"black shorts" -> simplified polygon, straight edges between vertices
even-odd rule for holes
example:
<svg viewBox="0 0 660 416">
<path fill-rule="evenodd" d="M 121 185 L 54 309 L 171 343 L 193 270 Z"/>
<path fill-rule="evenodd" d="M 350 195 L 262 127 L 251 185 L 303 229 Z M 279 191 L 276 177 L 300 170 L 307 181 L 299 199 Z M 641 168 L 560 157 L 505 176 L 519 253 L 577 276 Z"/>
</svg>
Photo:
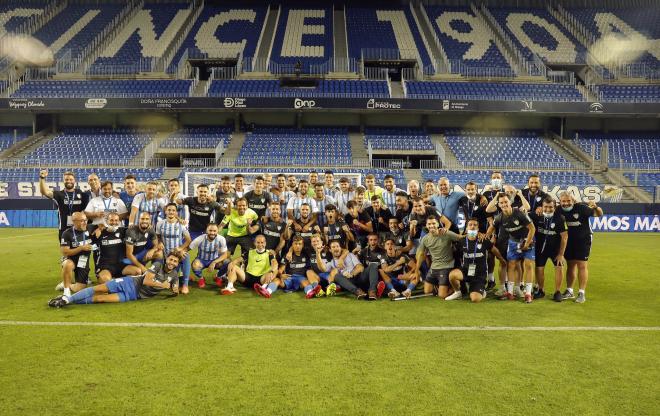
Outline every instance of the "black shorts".
<svg viewBox="0 0 660 416">
<path fill-rule="evenodd" d="M 443 269 L 431 269 L 428 273 L 425 279 L 425 282 L 431 284 L 435 286 L 449 286 L 449 274 L 452 268 L 447 268 Z"/>
<path fill-rule="evenodd" d="M 499 238 L 496 242 L 496 246 L 498 250 L 502 255 L 506 260 L 508 249 L 508 240 L 506 240 L 500 241 Z"/>
<path fill-rule="evenodd" d="M 464 283 L 465 282 L 469 288 L 469 292 L 483 292 L 485 289 L 487 275 L 473 276 L 467 276 L 467 269 L 462 269 Z"/>
<path fill-rule="evenodd" d="M 540 248 L 537 244 L 535 255 L 535 263 L 536 267 L 544 267 L 549 259 L 552 263 L 552 264 L 556 266 L 556 258 L 558 253 L 558 249 L 548 248 L 545 249 L 544 252 L 540 252 Z"/>
<path fill-rule="evenodd" d="M 588 261 L 590 255 L 591 245 L 591 238 L 587 240 L 571 242 L 570 239 L 565 251 L 565 256 L 566 260 Z"/>
<path fill-rule="evenodd" d="M 76 283 L 83 284 L 87 285 L 90 281 L 89 276 L 90 269 L 88 268 L 75 268 L 73 272 L 74 278 Z"/>
<path fill-rule="evenodd" d="M 251 274 L 246 272 L 245 275 L 245 279 L 243 283 L 242 283 L 245 287 L 250 288 L 251 288 L 256 284 L 261 284 L 261 276 L 255 276 Z"/>
<path fill-rule="evenodd" d="M 121 277 L 123 268 L 127 265 L 121 263 L 112 264 L 100 262 L 96 267 L 95 274 L 97 275 L 103 270 L 108 270 L 111 274 L 112 277 Z"/>
<path fill-rule="evenodd" d="M 453 242 L 453 246 L 454 268 L 459 268 L 462 266 L 463 254 L 463 249 L 462 244 L 458 242 Z"/>
</svg>

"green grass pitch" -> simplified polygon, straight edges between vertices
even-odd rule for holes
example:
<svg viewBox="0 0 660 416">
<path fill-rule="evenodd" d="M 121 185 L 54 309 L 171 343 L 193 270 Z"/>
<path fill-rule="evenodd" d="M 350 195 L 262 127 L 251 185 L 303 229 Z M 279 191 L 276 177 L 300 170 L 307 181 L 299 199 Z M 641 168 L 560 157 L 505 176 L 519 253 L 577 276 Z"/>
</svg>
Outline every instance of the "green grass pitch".
<svg viewBox="0 0 660 416">
<path fill-rule="evenodd" d="M 0 324 L 0 415 L 71 414 L 248 414 L 260 415 L 357 414 L 580 415 L 657 415 L 660 408 L 660 331 L 464 331 L 390 331 L 111 327 L 6 325 Z M 466 301 L 445 302 L 433 297 L 404 302 L 359 302 L 346 296 L 307 300 L 300 294 L 277 293 L 269 300 L 258 298 L 252 291 L 240 290 L 235 296 L 219 296 L 212 283 L 204 290 L 193 288 L 187 297 L 141 301 L 115 305 L 81 305 L 53 311 L 46 306 L 60 277 L 56 231 L 40 229 L 1 229 L 2 272 L 0 276 L 0 321 L 104 322 L 324 326 L 383 326 L 660 327 L 660 234 L 597 234 L 594 238 L 587 303 L 537 301 L 531 304 L 490 300 L 476 306 Z M 548 268 L 546 291 L 552 292 L 552 274 Z"/>
</svg>

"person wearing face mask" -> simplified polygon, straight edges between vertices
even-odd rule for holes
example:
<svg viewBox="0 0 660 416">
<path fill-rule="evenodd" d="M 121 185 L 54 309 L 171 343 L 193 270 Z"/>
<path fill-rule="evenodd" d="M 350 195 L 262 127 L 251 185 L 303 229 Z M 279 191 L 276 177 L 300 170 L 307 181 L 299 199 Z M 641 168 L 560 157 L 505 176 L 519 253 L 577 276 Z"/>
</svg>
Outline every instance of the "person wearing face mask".
<svg viewBox="0 0 660 416">
<path fill-rule="evenodd" d="M 449 278 L 454 293 L 444 299 L 448 301 L 461 299 L 463 295 L 460 288 L 460 284 L 462 281 L 466 283 L 469 289 L 469 295 L 472 302 L 477 303 L 486 298 L 486 283 L 488 270 L 486 261 L 488 254 L 497 257 L 502 263 L 506 264 L 506 261 L 496 247 L 488 240 L 479 241 L 478 237 L 479 231 L 479 221 L 475 218 L 470 218 L 466 224 L 466 238 L 461 240 L 462 248 L 462 268 L 450 271 Z"/>
<path fill-rule="evenodd" d="M 544 286 L 545 279 L 544 272 L 546 263 L 549 258 L 555 267 L 555 290 L 553 298 L 554 301 L 561 302 L 562 298 L 560 290 L 563 277 L 563 267 L 567 264 L 564 255 L 567 243 L 568 235 L 566 223 L 564 218 L 556 209 L 556 203 L 550 196 L 546 196 L 541 203 L 541 207 L 542 211 L 540 215 L 533 211 L 529 214 L 533 221 L 536 227 L 535 243 L 535 270 L 537 289 L 533 294 L 534 300 L 545 297 Z"/>
<path fill-rule="evenodd" d="M 112 212 L 118 213 L 121 220 L 128 216 L 128 212 L 126 207 L 120 199 L 113 196 L 113 183 L 109 181 L 105 181 L 101 186 L 101 190 L 102 194 L 90 200 L 90 201 L 85 209 L 85 213 L 88 219 L 91 219 L 93 225 L 98 225 L 103 223 L 106 215 Z"/>
<path fill-rule="evenodd" d="M 67 171 L 63 175 L 64 190 L 50 190 L 46 184 L 46 179 L 48 175 L 48 169 L 40 170 L 39 179 L 40 192 L 43 196 L 56 202 L 59 215 L 58 240 L 61 240 L 63 232 L 73 226 L 72 215 L 77 212 L 82 212 L 89 202 L 87 193 L 83 193 L 77 186 L 76 182 L 76 178 L 73 172 Z"/>
<path fill-rule="evenodd" d="M 490 216 L 486 213 L 485 208 L 488 202 L 485 196 L 479 194 L 477 184 L 471 180 L 465 186 L 466 195 L 459 200 L 459 208 L 463 213 L 465 221 L 465 229 L 467 229 L 467 222 L 471 219 L 477 220 L 479 225 L 478 229 L 480 234 L 485 234 L 489 225 L 489 220 Z M 495 286 L 495 280 L 494 273 L 495 263 L 493 255 L 487 255 L 487 262 L 488 269 L 487 278 L 486 291 L 492 290 Z"/>
<path fill-rule="evenodd" d="M 543 210 L 542 207 L 542 201 L 548 194 L 541 190 L 541 183 L 539 175 L 533 174 L 528 177 L 528 181 L 527 188 L 523 189 L 521 193 L 522 194 L 522 198 L 528 202 L 530 206 L 530 213 L 534 212 L 538 215 L 542 215 Z"/>
<path fill-rule="evenodd" d="M 125 253 L 125 237 L 126 229 L 120 226 L 121 222 L 117 213 L 109 213 L 106 218 L 105 223 L 99 224 L 95 231 L 91 236 L 92 243 L 98 247 L 98 261 L 95 263 L 96 267 L 95 273 L 99 283 L 105 283 L 116 277 L 121 277 L 125 266 L 122 261 Z"/>
<path fill-rule="evenodd" d="M 588 263 L 593 236 L 589 221 L 589 217 L 599 217 L 603 215 L 603 210 L 592 201 L 587 204 L 581 203 L 576 203 L 572 195 L 565 191 L 559 194 L 562 213 L 566 219 L 566 223 L 568 230 L 568 238 L 565 256 L 568 265 L 566 281 L 568 286 L 562 296 L 563 299 L 570 299 L 574 297 L 573 290 L 576 274 L 579 281 L 579 292 L 575 302 L 583 304 L 586 300 L 585 292 L 588 280 Z"/>
</svg>

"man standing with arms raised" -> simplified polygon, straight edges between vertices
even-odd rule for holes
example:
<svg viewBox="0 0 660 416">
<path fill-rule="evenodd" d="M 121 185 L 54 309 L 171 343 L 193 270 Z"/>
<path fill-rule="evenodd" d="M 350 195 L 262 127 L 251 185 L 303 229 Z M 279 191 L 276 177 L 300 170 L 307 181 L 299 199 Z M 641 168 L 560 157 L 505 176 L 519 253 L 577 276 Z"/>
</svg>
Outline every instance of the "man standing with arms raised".
<svg viewBox="0 0 660 416">
<path fill-rule="evenodd" d="M 40 192 L 45 197 L 53 200 L 57 205 L 59 216 L 58 240 L 62 239 L 62 233 L 73 225 L 72 215 L 76 212 L 82 212 L 89 202 L 88 198 L 88 194 L 84 193 L 77 187 L 75 175 L 71 172 L 65 172 L 63 176 L 64 190 L 55 190 L 51 191 L 46 185 L 46 179 L 48 175 L 48 169 L 40 170 L 39 180 Z"/>
</svg>

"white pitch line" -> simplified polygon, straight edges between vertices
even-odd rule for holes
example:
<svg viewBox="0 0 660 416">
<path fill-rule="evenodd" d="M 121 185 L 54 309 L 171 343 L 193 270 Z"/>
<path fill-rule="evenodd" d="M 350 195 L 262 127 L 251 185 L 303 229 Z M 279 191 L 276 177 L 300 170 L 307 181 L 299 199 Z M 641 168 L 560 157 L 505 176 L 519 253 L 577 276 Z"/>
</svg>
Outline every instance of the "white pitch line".
<svg viewBox="0 0 660 416">
<path fill-rule="evenodd" d="M 0 240 L 12 239 L 26 237 L 36 236 L 45 235 L 49 235 L 53 234 L 54 236 L 54 232 L 44 232 L 46 233 L 41 233 L 29 234 L 21 235 L 6 237 L 0 237 Z"/>
<path fill-rule="evenodd" d="M 545 331 L 553 332 L 558 331 L 660 331 L 660 326 L 641 327 L 637 326 L 626 327 L 608 326 L 560 326 L 552 327 L 530 326 L 517 327 L 513 326 L 331 326 L 265 325 L 227 324 L 196 324 L 174 323 L 108 322 L 80 322 L 58 321 L 52 322 L 30 321 L 0 321 L 0 326 L 46 326 L 69 327 L 110 327 L 133 328 L 168 328 L 191 329 L 207 329 L 272 330 L 307 331 L 369 331 L 374 332 L 397 331 L 401 332 L 412 331 L 425 331 L 429 332 L 446 331 Z"/>
</svg>

